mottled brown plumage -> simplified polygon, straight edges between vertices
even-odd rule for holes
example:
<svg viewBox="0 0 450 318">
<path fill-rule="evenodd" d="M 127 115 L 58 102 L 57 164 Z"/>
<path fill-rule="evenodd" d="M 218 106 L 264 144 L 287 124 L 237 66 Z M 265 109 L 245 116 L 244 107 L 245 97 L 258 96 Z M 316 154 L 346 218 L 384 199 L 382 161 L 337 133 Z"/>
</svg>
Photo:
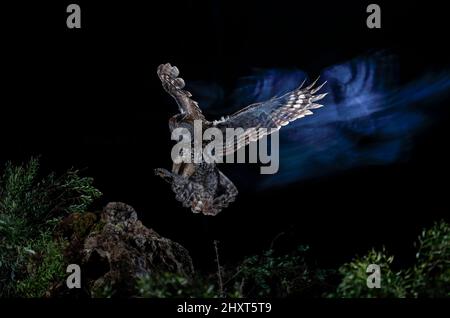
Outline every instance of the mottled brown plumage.
<svg viewBox="0 0 450 318">
<path fill-rule="evenodd" d="M 247 144 L 275 131 L 297 119 L 312 114 L 311 110 L 323 107 L 317 102 L 327 94 L 315 95 L 325 83 L 315 88 L 316 81 L 302 90 L 302 86 L 280 97 L 274 98 L 264 102 L 250 105 L 230 116 L 221 120 L 211 122 L 206 119 L 198 105 L 191 97 L 191 93 L 184 90 L 185 84 L 184 80 L 178 77 L 179 70 L 168 63 L 159 66 L 157 72 L 165 91 L 174 98 L 178 105 L 179 113 L 169 120 L 170 132 L 179 127 L 187 128 L 193 136 L 194 120 L 201 120 L 203 129 L 214 127 L 224 131 L 224 137 L 226 128 L 243 128 L 243 133 L 235 137 L 225 139 L 223 148 L 219 149 L 216 155 L 223 156 L 229 155 Z M 173 164 L 171 173 L 165 169 L 155 169 L 156 173 L 171 184 L 177 200 L 196 213 L 200 212 L 207 215 L 215 215 L 234 201 L 238 191 L 234 185 L 217 167 L 215 163 L 193 163 L 183 162 L 179 164 Z M 258 128 L 267 128 L 262 131 Z"/>
</svg>

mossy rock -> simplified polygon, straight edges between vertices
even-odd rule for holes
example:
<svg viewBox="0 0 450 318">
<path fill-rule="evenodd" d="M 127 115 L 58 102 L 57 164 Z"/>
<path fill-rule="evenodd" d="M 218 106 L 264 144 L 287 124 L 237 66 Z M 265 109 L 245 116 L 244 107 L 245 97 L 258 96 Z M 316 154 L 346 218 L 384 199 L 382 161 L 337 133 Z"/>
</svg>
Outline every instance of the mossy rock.
<svg viewBox="0 0 450 318">
<path fill-rule="evenodd" d="M 73 213 L 64 218 L 60 223 L 56 231 L 57 235 L 71 239 L 77 238 L 81 239 L 86 237 L 91 231 L 94 227 L 98 225 L 99 216 L 95 213 L 91 212 L 87 212 L 83 213 Z"/>
</svg>

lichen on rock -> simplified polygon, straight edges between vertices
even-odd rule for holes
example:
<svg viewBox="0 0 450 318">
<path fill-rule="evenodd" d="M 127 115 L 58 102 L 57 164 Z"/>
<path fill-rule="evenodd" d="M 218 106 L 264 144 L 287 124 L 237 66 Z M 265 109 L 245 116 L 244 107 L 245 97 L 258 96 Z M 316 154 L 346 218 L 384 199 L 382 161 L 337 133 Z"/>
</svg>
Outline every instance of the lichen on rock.
<svg viewBox="0 0 450 318">
<path fill-rule="evenodd" d="M 129 205 L 118 202 L 112 202 L 105 207 L 96 223 L 86 222 L 90 232 L 86 235 L 73 235 L 75 229 L 80 230 L 79 222 L 69 222 L 63 220 L 65 233 L 72 233 L 71 240 L 77 240 L 81 250 L 72 252 L 72 256 L 79 257 L 79 263 L 81 267 L 83 283 L 89 292 L 91 296 L 105 296 L 105 291 L 113 291 L 115 296 L 126 297 L 135 295 L 136 280 L 144 276 L 158 275 L 167 272 L 176 273 L 188 277 L 192 277 L 194 270 L 191 258 L 187 250 L 179 244 L 161 236 L 152 229 L 146 228 L 138 218 L 136 211 Z M 72 217 L 72 221 L 76 220 L 81 221 L 80 217 Z M 94 220 L 93 216 L 89 216 L 89 221 Z M 70 223 L 74 227 L 70 230 Z"/>
</svg>

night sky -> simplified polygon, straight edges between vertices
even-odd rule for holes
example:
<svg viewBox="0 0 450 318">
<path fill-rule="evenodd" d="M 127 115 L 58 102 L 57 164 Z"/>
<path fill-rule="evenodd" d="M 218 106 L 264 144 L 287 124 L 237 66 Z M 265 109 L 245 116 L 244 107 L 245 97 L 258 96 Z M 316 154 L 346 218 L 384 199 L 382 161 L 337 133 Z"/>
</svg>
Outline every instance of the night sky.
<svg viewBox="0 0 450 318">
<path fill-rule="evenodd" d="M 198 268 L 214 266 L 213 240 L 219 240 L 223 262 L 231 262 L 269 247 L 274 237 L 283 232 L 275 244 L 276 249 L 289 251 L 299 244 L 308 244 L 320 264 L 334 267 L 371 248 L 384 246 L 396 256 L 399 262 L 407 264 L 414 258 L 412 243 L 421 230 L 441 218 L 448 219 L 448 159 L 449 91 L 411 102 L 411 107 L 426 108 L 427 118 L 431 118 L 422 129 L 408 136 L 408 153 L 385 164 L 361 163 L 344 169 L 263 188 L 256 186 L 266 180 L 255 165 L 224 165 L 219 167 L 240 189 L 238 200 L 216 217 L 196 216 L 176 201 L 170 187 L 153 174 L 153 168 L 171 168 L 168 119 L 177 112 L 176 104 L 162 89 L 155 70 L 159 64 L 169 62 L 178 67 L 188 86 L 192 83 L 192 93 L 211 92 L 216 103 L 203 112 L 212 119 L 231 111 L 233 93 L 239 80 L 257 70 L 277 69 L 302 70 L 313 78 L 325 69 L 380 50 L 387 50 L 396 57 L 400 88 L 428 74 L 440 74 L 449 70 L 449 52 L 445 42 L 445 12 L 439 4 L 427 1 L 427 6 L 409 1 L 376 1 L 382 7 L 382 29 L 370 30 L 365 26 L 367 1 L 324 2 L 320 1 L 235 1 L 185 1 L 181 2 L 78 1 L 82 14 L 82 28 L 69 30 L 66 26 L 66 1 L 42 2 L 31 1 L 2 5 L 2 61 L 1 65 L 2 87 L 0 138 L 2 163 L 9 160 L 24 161 L 32 155 L 41 155 L 44 173 L 53 170 L 61 172 L 72 166 L 83 169 L 85 175 L 94 177 L 96 186 L 105 194 L 92 209 L 100 209 L 109 201 L 121 201 L 133 206 L 145 224 L 159 233 L 184 245 L 191 253 Z M 434 82 L 432 77 L 420 83 L 425 86 Z M 358 139 L 364 147 L 367 136 Z M 221 89 L 207 89 L 215 85 Z"/>
</svg>

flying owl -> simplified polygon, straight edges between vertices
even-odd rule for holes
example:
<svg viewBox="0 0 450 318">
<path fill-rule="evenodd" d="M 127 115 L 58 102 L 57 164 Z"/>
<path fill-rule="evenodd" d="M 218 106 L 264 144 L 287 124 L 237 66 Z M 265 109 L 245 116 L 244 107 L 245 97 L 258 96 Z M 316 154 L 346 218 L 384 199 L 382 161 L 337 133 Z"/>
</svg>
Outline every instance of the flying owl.
<svg viewBox="0 0 450 318">
<path fill-rule="evenodd" d="M 312 110 L 324 106 L 315 102 L 325 97 L 327 93 L 315 95 L 323 86 L 325 82 L 316 87 L 317 80 L 305 88 L 300 87 L 280 97 L 275 97 L 267 101 L 250 105 L 227 117 L 217 121 L 208 121 L 203 114 L 197 103 L 191 98 L 192 94 L 184 90 L 185 84 L 184 80 L 178 76 L 180 70 L 168 63 L 159 66 L 157 72 L 165 91 L 174 98 L 179 107 L 179 113 L 169 119 L 169 128 L 171 132 L 175 129 L 181 127 L 188 129 L 192 134 L 194 130 L 194 120 L 201 120 L 203 130 L 213 127 L 225 132 L 227 128 L 243 128 L 242 136 L 233 136 L 231 140 L 224 140 L 223 147 L 219 150 L 218 155 L 227 156 L 250 143 L 263 137 L 265 133 L 254 133 L 264 131 L 269 134 L 297 119 L 313 114 Z M 182 203 L 184 207 L 190 208 L 194 213 L 202 213 L 206 215 L 216 215 L 234 201 L 238 193 L 236 186 L 218 169 L 216 163 L 202 162 L 198 163 L 188 162 L 174 163 L 171 171 L 161 168 L 155 169 L 155 174 L 161 177 L 169 183 L 175 194 L 176 199 Z M 258 128 L 267 128 L 262 131 Z"/>
</svg>

